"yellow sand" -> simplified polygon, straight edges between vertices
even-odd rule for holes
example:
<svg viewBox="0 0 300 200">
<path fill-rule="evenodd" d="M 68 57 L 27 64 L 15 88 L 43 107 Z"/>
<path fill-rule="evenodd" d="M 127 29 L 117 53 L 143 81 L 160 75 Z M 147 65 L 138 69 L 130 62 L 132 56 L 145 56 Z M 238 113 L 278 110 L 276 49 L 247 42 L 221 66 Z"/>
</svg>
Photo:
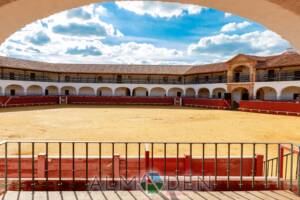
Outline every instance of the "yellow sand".
<svg viewBox="0 0 300 200">
<path fill-rule="evenodd" d="M 231 111 L 198 109 L 194 108 L 152 107 L 137 106 L 131 107 L 78 106 L 52 107 L 13 108 L 0 110 L 0 136 L 1 140 L 76 140 L 80 141 L 84 140 L 93 141 L 143 141 L 186 142 L 287 142 L 300 143 L 300 117 L 271 115 Z"/>
</svg>

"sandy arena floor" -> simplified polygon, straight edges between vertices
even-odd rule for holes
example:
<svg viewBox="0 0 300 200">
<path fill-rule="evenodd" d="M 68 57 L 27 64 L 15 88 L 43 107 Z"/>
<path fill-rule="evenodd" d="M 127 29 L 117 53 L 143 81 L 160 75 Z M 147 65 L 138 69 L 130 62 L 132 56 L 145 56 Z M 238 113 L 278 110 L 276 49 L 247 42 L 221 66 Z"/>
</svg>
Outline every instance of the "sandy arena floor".
<svg viewBox="0 0 300 200">
<path fill-rule="evenodd" d="M 291 116 L 281 116 L 231 111 L 198 109 L 192 108 L 156 107 L 118 107 L 69 106 L 65 107 L 46 107 L 14 108 L 4 109 L 0 110 L 0 136 L 1 140 L 59 140 L 118 141 L 161 141 L 184 142 L 292 142 L 296 144 L 300 144 L 300 118 Z"/>
</svg>

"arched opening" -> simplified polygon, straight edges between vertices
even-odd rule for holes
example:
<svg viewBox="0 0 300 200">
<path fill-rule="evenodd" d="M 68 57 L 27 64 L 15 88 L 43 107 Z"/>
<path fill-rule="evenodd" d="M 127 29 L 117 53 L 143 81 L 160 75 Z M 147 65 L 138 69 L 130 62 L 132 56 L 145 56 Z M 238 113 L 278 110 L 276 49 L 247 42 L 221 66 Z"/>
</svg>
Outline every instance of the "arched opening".
<svg viewBox="0 0 300 200">
<path fill-rule="evenodd" d="M 98 88 L 97 92 L 97 96 L 113 96 L 113 92 L 111 88 L 107 87 L 100 87 L 102 88 Z"/>
<path fill-rule="evenodd" d="M 79 90 L 79 95 L 82 96 L 95 96 L 95 92 L 93 88 L 89 87 L 81 87 Z"/>
<path fill-rule="evenodd" d="M 115 96 L 130 96 L 131 94 L 130 89 L 125 87 L 119 87 L 121 88 L 117 88 L 115 91 Z"/>
<path fill-rule="evenodd" d="M 168 91 L 168 96 L 175 97 L 179 97 L 183 96 L 183 90 L 180 88 L 170 88 Z"/>
<path fill-rule="evenodd" d="M 186 91 L 186 92 L 185 96 L 188 97 L 196 97 L 196 94 L 195 89 L 191 88 L 187 88 Z"/>
<path fill-rule="evenodd" d="M 162 97 L 166 96 L 166 90 L 164 88 L 156 87 L 157 88 L 152 88 L 150 92 L 150 96 L 157 97 Z"/>
<path fill-rule="evenodd" d="M 240 2 L 235 6 L 231 4 L 236 2 L 232 0 L 213 1 L 201 0 L 199 1 L 193 1 L 197 5 L 208 7 L 221 10 L 225 12 L 234 13 L 243 17 L 260 23 L 276 32 L 286 38 L 295 46 L 300 50 L 300 40 L 297 33 L 300 33 L 299 5 L 297 0 L 273 1 L 267 0 L 247 0 Z M 56 13 L 69 9 L 74 8 L 92 3 L 99 2 L 94 0 L 85 0 L 77 1 L 61 0 L 54 5 L 52 0 L 37 1 L 35 0 L 26 0 L 26 9 L 24 9 L 24 1 L 3 1 L 0 12 L 2 16 L 10 16 L 12 13 L 16 23 L 11 24 L 11 20 L 5 17 L 1 18 L 0 22 L 1 27 L 7 27 L 0 33 L 0 44 L 10 35 L 27 24 L 35 20 L 41 19 L 50 15 Z M 179 3 L 191 3 L 191 1 L 180 0 Z M 39 8 L 39 12 L 35 12 L 35 8 Z M 266 17 L 266 13 L 268 13 L 268 17 Z M 17 12 L 21 10 L 23 12 Z"/>
<path fill-rule="evenodd" d="M 300 100 L 300 87 L 295 86 L 292 86 L 284 88 L 281 92 L 281 100 L 291 101 L 294 100 Z"/>
<path fill-rule="evenodd" d="M 210 97 L 210 93 L 208 89 L 206 88 L 203 88 L 199 89 L 198 93 L 198 97 L 201 98 L 209 98 Z"/>
<path fill-rule="evenodd" d="M 249 92 L 246 88 L 240 87 L 235 89 L 232 92 L 232 101 L 236 103 L 238 103 L 242 100 L 249 100 Z"/>
<path fill-rule="evenodd" d="M 141 96 L 139 97 L 145 96 L 149 96 L 149 93 L 147 89 L 142 87 L 138 87 L 138 88 L 133 89 L 133 93 L 132 96 Z"/>
<path fill-rule="evenodd" d="M 43 90 L 41 86 L 36 85 L 31 85 L 33 86 L 29 86 L 27 89 L 27 95 L 30 96 L 39 96 L 43 95 Z"/>
<path fill-rule="evenodd" d="M 213 91 L 212 97 L 215 98 L 219 99 L 223 99 L 225 95 L 226 91 L 224 88 L 215 88 Z"/>
<path fill-rule="evenodd" d="M 61 95 L 69 96 L 70 95 L 76 95 L 76 89 L 74 87 L 70 86 L 64 86 L 66 87 L 62 87 L 61 90 Z"/>
<path fill-rule="evenodd" d="M 261 87 L 263 88 L 259 88 L 256 93 L 256 99 L 259 100 L 276 100 L 277 98 L 277 94 L 275 89 L 270 87 Z"/>
<path fill-rule="evenodd" d="M 233 76 L 232 78 L 232 82 L 249 82 L 250 80 L 250 70 L 248 66 L 240 65 L 242 66 L 239 66 L 235 68 L 234 68 L 232 76 Z"/>
<path fill-rule="evenodd" d="M 6 87 L 5 90 L 5 95 L 8 96 L 20 96 L 24 95 L 24 88 L 22 86 L 18 85 L 10 85 Z"/>
<path fill-rule="evenodd" d="M 47 88 L 46 86 L 45 92 L 45 96 L 55 96 L 59 95 L 59 89 L 55 86 L 48 86 Z"/>
</svg>

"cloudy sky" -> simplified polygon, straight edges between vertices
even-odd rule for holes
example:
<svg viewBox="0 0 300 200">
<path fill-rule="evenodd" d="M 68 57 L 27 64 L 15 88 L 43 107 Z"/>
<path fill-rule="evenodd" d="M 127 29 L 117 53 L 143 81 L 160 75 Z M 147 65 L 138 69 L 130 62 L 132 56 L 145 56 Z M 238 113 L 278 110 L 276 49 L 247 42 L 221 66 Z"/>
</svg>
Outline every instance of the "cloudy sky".
<svg viewBox="0 0 300 200">
<path fill-rule="evenodd" d="M 0 55 L 26 59 L 53 62 L 76 63 L 125 63 L 148 64 L 196 64 L 216 62 L 226 60 L 239 53 L 262 55 L 278 54 L 290 48 L 290 44 L 275 33 L 256 23 L 228 13 L 198 6 L 173 3 L 147 2 L 132 2 L 113 2 L 94 4 L 62 12 L 40 20 L 28 25 L 8 38 L 0 47 Z"/>
</svg>

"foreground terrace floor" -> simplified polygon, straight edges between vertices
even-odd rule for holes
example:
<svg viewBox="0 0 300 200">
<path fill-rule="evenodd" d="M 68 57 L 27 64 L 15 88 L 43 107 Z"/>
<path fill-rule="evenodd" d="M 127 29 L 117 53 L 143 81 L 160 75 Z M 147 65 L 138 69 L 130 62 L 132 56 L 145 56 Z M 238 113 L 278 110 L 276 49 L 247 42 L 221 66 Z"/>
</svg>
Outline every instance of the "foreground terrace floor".
<svg viewBox="0 0 300 200">
<path fill-rule="evenodd" d="M 118 200 L 133 200 L 137 199 L 140 200 L 173 199 L 194 200 L 198 199 L 203 200 L 207 199 L 208 200 L 247 200 L 261 199 L 280 200 L 289 199 L 287 200 L 300 199 L 295 194 L 289 191 L 279 190 L 273 191 L 237 191 L 215 192 L 207 192 L 185 191 L 163 191 L 161 195 L 157 194 L 147 194 L 142 191 L 93 191 L 89 192 L 85 191 L 77 191 L 47 192 L 23 192 L 9 191 L 0 198 L 3 200 L 64 200 Z"/>
</svg>

